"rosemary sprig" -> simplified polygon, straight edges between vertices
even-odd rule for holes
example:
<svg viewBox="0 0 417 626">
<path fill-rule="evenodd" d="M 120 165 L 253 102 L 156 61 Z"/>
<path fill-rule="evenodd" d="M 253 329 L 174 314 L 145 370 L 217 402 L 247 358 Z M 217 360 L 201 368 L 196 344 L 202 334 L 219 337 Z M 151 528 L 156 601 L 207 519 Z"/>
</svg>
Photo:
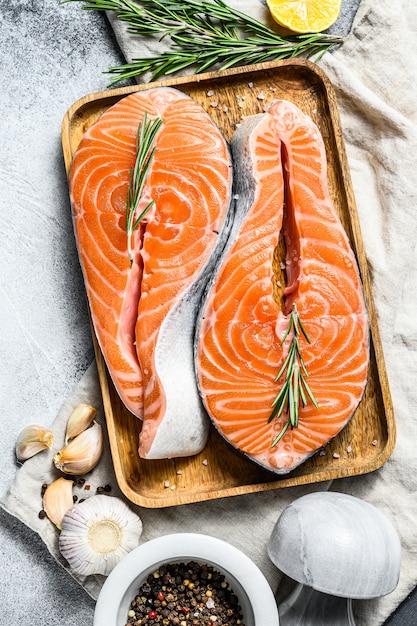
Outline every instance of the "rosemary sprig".
<svg viewBox="0 0 417 626">
<path fill-rule="evenodd" d="M 134 167 L 130 169 L 129 184 L 126 196 L 126 226 L 128 255 L 131 266 L 133 262 L 132 243 L 132 237 L 134 232 L 145 215 L 153 205 L 155 201 L 151 200 L 137 218 L 136 215 L 142 196 L 147 176 L 155 151 L 154 141 L 157 133 L 163 122 L 161 118 L 156 118 L 153 122 L 147 120 L 147 114 L 145 110 L 142 122 L 139 123 L 135 141 L 136 151 L 136 159 Z"/>
<path fill-rule="evenodd" d="M 268 421 L 269 424 L 276 416 L 278 419 L 285 410 L 289 416 L 287 421 L 279 433 L 272 442 L 271 447 L 274 447 L 284 435 L 289 427 L 294 428 L 298 427 L 299 407 L 308 405 L 308 398 L 317 409 L 318 404 L 306 380 L 309 375 L 304 363 L 301 352 L 299 341 L 300 334 L 302 334 L 309 344 L 310 340 L 306 332 L 294 303 L 292 307 L 289 324 L 280 344 L 281 347 L 292 330 L 293 336 L 286 357 L 280 370 L 274 380 L 277 383 L 286 370 L 286 375 L 284 383 L 280 391 L 272 404 L 273 409 Z"/>
<path fill-rule="evenodd" d="M 281 36 L 257 20 L 229 6 L 222 0 L 201 1 L 195 0 L 139 0 L 132 2 L 125 0 L 89 0 L 82 8 L 86 10 L 113 11 L 118 19 L 129 24 L 128 32 L 138 36 L 160 35 L 159 42 L 168 36 L 172 42 L 168 49 L 153 57 L 134 58 L 131 63 L 109 68 L 108 73 L 118 75 L 111 80 L 111 85 L 150 72 L 152 81 L 164 75 L 168 75 L 192 66 L 196 75 L 215 66 L 220 70 L 244 64 L 254 64 L 270 60 L 277 60 L 301 56 L 319 59 L 328 49 L 343 42 L 343 36 L 322 33 Z M 63 3 L 83 0 L 63 0 Z"/>
</svg>

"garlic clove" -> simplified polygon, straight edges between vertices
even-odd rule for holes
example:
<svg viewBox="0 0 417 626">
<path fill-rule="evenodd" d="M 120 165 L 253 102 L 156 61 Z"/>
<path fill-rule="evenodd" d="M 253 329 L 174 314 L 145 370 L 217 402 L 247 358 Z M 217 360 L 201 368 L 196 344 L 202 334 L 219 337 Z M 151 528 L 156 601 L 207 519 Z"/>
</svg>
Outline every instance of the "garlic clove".
<svg viewBox="0 0 417 626">
<path fill-rule="evenodd" d="M 19 433 L 16 443 L 15 450 L 18 461 L 22 462 L 32 457 L 42 451 L 51 447 L 53 443 L 53 432 L 41 426 L 36 424 L 27 426 Z"/>
<path fill-rule="evenodd" d="M 53 462 L 56 468 L 67 474 L 78 475 L 85 474 L 94 468 L 97 464 L 101 456 L 103 449 L 103 435 L 101 425 L 93 420 L 92 426 L 88 428 L 73 439 L 62 449 L 55 454 L 53 458 Z"/>
<path fill-rule="evenodd" d="M 47 487 L 43 496 L 43 507 L 50 521 L 55 524 L 60 531 L 61 528 L 62 520 L 67 511 L 74 505 L 72 491 L 73 485 L 73 481 L 61 477 L 57 479 Z"/>
<path fill-rule="evenodd" d="M 67 561 L 72 570 L 82 575 L 101 574 L 107 576 L 125 555 L 137 546 L 142 532 L 142 523 L 140 519 L 120 498 L 104 495 L 94 495 L 82 502 L 74 505 L 65 515 L 62 522 L 62 529 L 59 539 L 59 549 L 62 555 Z"/>
<path fill-rule="evenodd" d="M 88 428 L 91 424 L 96 414 L 96 409 L 88 403 L 81 403 L 74 408 L 69 417 L 67 422 L 65 438 L 65 443 L 67 443 Z"/>
</svg>

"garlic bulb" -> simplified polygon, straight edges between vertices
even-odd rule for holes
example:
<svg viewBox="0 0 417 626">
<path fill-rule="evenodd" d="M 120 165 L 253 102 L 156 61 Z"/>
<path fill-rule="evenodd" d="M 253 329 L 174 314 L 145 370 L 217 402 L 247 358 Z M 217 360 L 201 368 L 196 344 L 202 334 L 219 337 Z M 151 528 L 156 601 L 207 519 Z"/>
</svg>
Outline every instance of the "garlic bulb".
<svg viewBox="0 0 417 626">
<path fill-rule="evenodd" d="M 92 406 L 85 403 L 81 403 L 74 408 L 69 417 L 67 422 L 65 438 L 65 444 L 88 428 L 91 424 L 96 414 L 96 409 Z"/>
<path fill-rule="evenodd" d="M 56 453 L 53 458 L 53 462 L 58 469 L 67 474 L 78 475 L 84 474 L 88 472 L 96 466 L 101 456 L 103 448 L 103 435 L 101 425 L 94 421 L 92 426 L 83 431 L 69 442 L 68 445 Z"/>
<path fill-rule="evenodd" d="M 101 574 L 107 576 L 122 558 L 135 547 L 137 547 L 142 530 L 142 523 L 139 517 L 119 498 L 103 495 L 94 495 L 82 502 L 74 505 L 66 514 L 62 522 L 62 529 L 59 539 L 59 548 L 62 555 L 74 571 L 82 575 Z"/>
<path fill-rule="evenodd" d="M 25 427 L 20 433 L 17 439 L 15 449 L 17 459 L 22 462 L 32 457 L 41 451 L 51 447 L 53 442 L 53 432 L 39 425 L 34 424 Z"/>
<path fill-rule="evenodd" d="M 48 486 L 43 496 L 43 507 L 50 521 L 56 525 L 58 529 L 61 529 L 62 520 L 65 514 L 73 505 L 73 495 L 72 491 L 73 485 L 73 481 L 60 477 Z"/>
</svg>

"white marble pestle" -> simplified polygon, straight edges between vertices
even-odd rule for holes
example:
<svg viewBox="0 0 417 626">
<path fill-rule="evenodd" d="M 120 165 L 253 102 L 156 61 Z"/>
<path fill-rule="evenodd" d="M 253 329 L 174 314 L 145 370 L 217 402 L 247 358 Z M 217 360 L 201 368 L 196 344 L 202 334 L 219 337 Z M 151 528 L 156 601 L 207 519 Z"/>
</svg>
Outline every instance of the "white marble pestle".
<svg viewBox="0 0 417 626">
<path fill-rule="evenodd" d="M 395 529 L 386 516 L 376 508 L 363 500 L 345 494 L 333 492 L 318 492 L 298 498 L 282 512 L 273 530 L 268 545 L 268 554 L 275 566 L 289 577 L 299 583 L 293 592 L 279 606 L 280 626 L 355 626 L 352 610 L 352 599 L 368 599 L 387 595 L 395 589 L 398 583 L 401 560 L 401 545 Z"/>
</svg>

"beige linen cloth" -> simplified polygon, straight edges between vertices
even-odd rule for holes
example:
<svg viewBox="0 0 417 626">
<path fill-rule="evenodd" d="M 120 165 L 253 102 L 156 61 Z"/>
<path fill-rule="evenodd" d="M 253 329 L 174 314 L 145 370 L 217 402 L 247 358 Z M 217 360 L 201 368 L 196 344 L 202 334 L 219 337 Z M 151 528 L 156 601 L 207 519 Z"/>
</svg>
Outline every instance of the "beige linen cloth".
<svg viewBox="0 0 417 626">
<path fill-rule="evenodd" d="M 197 532 L 210 534 L 228 541 L 247 554 L 261 569 L 275 591 L 282 577 L 268 559 L 266 545 L 273 526 L 286 505 L 305 493 L 327 489 L 349 493 L 370 502 L 385 513 L 399 533 L 403 550 L 401 575 L 397 589 L 385 598 L 353 603 L 358 625 L 374 626 L 381 624 L 417 583 L 417 420 L 415 414 L 417 399 L 417 203 L 415 164 L 417 157 L 417 3 L 413 0 L 362 0 L 351 34 L 337 51 L 325 54 L 320 63 L 336 89 L 356 198 L 372 281 L 397 424 L 397 444 L 392 456 L 384 466 L 372 474 L 316 485 L 279 490 L 163 509 L 144 509 L 132 506 L 140 515 L 144 527 L 141 543 L 171 532 Z M 58 476 L 52 470 L 51 456 L 62 446 L 66 420 L 72 408 L 83 400 L 99 407 L 98 418 L 104 425 L 104 420 L 95 364 L 92 365 L 62 409 L 53 426 L 55 437 L 54 449 L 28 461 L 19 469 L 3 507 L 37 532 L 58 561 L 67 568 L 57 549 L 58 533 L 48 521 L 37 518 L 41 506 L 40 485 Z M 114 495 L 119 495 L 106 441 L 105 453 L 99 465 L 88 477 L 92 494 L 98 486 L 111 483 Z M 154 53 L 153 44 L 148 46 L 129 37 L 122 24 L 112 24 L 127 59 Z M 265 7 L 257 1 L 235 0 L 230 3 L 262 20 L 268 19 Z M 104 579 L 99 576 L 82 578 L 70 572 L 93 598 L 97 597 Z"/>
</svg>

